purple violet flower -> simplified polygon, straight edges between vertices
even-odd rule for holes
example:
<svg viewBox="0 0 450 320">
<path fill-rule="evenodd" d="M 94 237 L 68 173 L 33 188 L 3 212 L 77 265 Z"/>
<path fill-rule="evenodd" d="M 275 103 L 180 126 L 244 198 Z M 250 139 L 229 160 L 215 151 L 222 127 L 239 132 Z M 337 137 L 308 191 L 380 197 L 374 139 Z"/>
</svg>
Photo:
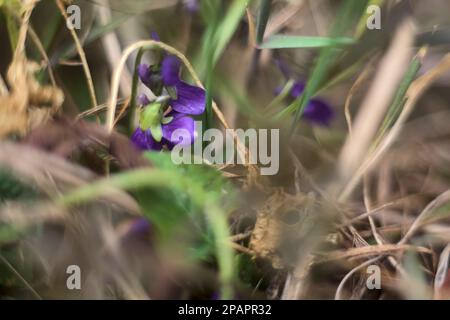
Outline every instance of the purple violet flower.
<svg viewBox="0 0 450 320">
<path fill-rule="evenodd" d="M 328 126 L 333 119 L 335 115 L 334 111 L 329 104 L 324 101 L 320 99 L 311 99 L 305 109 L 303 113 L 302 117 L 312 123 L 317 125 Z M 284 60 L 277 58 L 274 61 L 276 65 L 280 71 L 287 81 L 293 78 L 293 75 L 291 70 Z M 290 91 L 289 95 L 291 99 L 296 99 L 304 92 L 305 88 L 305 81 L 295 81 Z M 281 86 L 276 88 L 275 92 L 277 96 L 282 92 L 283 87 Z"/>
<path fill-rule="evenodd" d="M 329 126 L 335 114 L 332 108 L 324 101 L 320 99 L 311 99 L 304 111 L 302 116 L 306 119 L 315 124 L 325 126 Z"/>
<path fill-rule="evenodd" d="M 136 145 L 135 146 L 142 150 L 153 150 L 158 151 L 162 149 L 162 143 L 159 143 L 153 139 L 150 129 L 144 130 L 139 127 L 137 128 L 136 128 L 132 136 L 131 137 L 132 142 Z"/>
<path fill-rule="evenodd" d="M 169 103 L 175 111 L 182 113 L 194 115 L 198 115 L 204 113 L 206 102 L 206 93 L 202 88 L 190 85 L 180 79 L 179 74 L 181 66 L 181 61 L 173 55 L 168 55 L 163 59 L 161 69 L 162 83 L 167 87 L 173 87 L 176 91 L 176 98 L 169 101 Z"/>
<path fill-rule="evenodd" d="M 171 97 L 169 104 L 175 111 L 186 114 L 194 115 L 198 115 L 203 113 L 205 109 L 206 99 L 206 93 L 202 88 L 188 84 L 179 78 L 179 74 L 181 66 L 181 61 L 176 57 L 172 55 L 166 55 L 162 61 L 160 74 L 156 74 L 149 65 L 143 64 L 139 65 L 138 72 L 139 77 L 142 82 L 151 89 L 153 88 L 154 81 L 161 80 L 163 85 L 169 90 L 172 90 L 176 97 Z"/>
<path fill-rule="evenodd" d="M 303 112 L 302 117 L 306 119 L 312 123 L 317 125 L 328 126 L 334 117 L 334 112 L 332 108 L 326 102 L 321 99 L 311 99 L 306 107 Z M 296 81 L 291 89 L 290 96 L 294 99 L 298 98 L 304 91 L 305 87 L 305 83 L 300 81 Z"/>
<path fill-rule="evenodd" d="M 151 71 L 150 67 L 148 65 L 144 64 L 140 64 L 137 71 L 140 79 L 142 83 L 143 83 L 148 87 L 153 89 L 156 84 L 157 80 L 157 74 Z"/>
<path fill-rule="evenodd" d="M 138 74 L 141 81 L 147 86 L 153 89 L 161 84 L 166 90 L 169 96 L 165 99 L 156 99 L 153 103 L 144 95 L 140 95 L 138 98 L 139 103 L 143 106 L 140 117 L 139 126 L 132 135 L 131 139 L 137 147 L 143 150 L 160 150 L 165 146 L 171 150 L 175 144 L 192 144 L 196 136 L 194 120 L 188 115 L 198 115 L 204 112 L 205 108 L 206 96 L 205 92 L 202 88 L 188 84 L 180 79 L 179 75 L 181 66 L 181 61 L 173 55 L 166 55 L 163 59 L 158 73 L 156 68 L 141 64 L 138 68 Z M 177 131 L 177 135 L 172 134 L 178 129 L 184 129 Z"/>
<path fill-rule="evenodd" d="M 311 99 L 303 112 L 302 117 L 312 123 L 312 124 L 324 126 L 329 126 L 335 115 L 333 110 L 328 103 L 321 99 Z M 299 97 L 304 91 L 305 87 L 305 83 L 301 81 L 296 81 L 293 85 L 291 89 L 289 94 L 290 98 L 295 99 Z M 283 87 L 279 87 L 275 90 L 277 95 L 281 93 Z"/>
<path fill-rule="evenodd" d="M 152 150 L 159 151 L 165 146 L 169 149 L 178 144 L 185 145 L 192 144 L 196 138 L 195 123 L 193 119 L 185 114 L 172 111 L 162 118 L 158 124 L 160 129 L 155 129 L 152 127 L 146 127 L 141 124 L 135 131 L 132 136 L 131 139 L 138 148 L 142 150 Z M 173 133 L 178 129 L 180 129 L 175 136 Z M 149 106 L 143 108 L 151 108 L 151 104 Z M 158 130 L 162 131 L 158 134 L 156 131 Z"/>
</svg>

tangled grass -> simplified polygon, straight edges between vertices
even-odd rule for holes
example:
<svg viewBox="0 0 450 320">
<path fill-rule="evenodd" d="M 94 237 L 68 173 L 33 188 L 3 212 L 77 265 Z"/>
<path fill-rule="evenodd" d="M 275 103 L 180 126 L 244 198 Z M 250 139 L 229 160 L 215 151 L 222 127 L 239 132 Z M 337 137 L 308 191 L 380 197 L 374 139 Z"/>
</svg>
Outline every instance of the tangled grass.
<svg viewBox="0 0 450 320">
<path fill-rule="evenodd" d="M 450 141 L 448 95 L 450 63 L 448 17 L 445 0 L 362 1 L 358 0 L 326 1 L 241 1 L 123 1 L 119 0 L 77 1 L 0 0 L 0 39 L 6 51 L 0 59 L 0 298 L 164 299 L 449 299 L 448 263 L 450 251 L 448 145 Z M 161 55 L 176 55 L 186 71 L 183 78 L 206 91 L 205 113 L 197 117 L 207 128 L 280 128 L 280 170 L 275 176 L 262 176 L 257 165 L 174 165 L 167 150 L 160 152 L 136 150 L 129 137 L 137 125 L 140 108 L 137 97 L 141 91 L 154 100 L 157 94 L 139 83 L 138 66 L 141 62 L 155 65 Z M 331 108 L 334 117 L 319 124 L 308 113 L 317 101 Z M 81 290 L 67 289 L 67 267 L 77 265 L 82 271 Z M 366 29 L 369 5 L 381 7 L 381 30 Z M 81 30 L 66 28 L 70 4 L 81 7 Z M 251 158 L 249 145 L 233 136 L 242 159 Z M 379 288 L 370 287 L 372 272 L 379 272 Z M 150 30 L 157 31 L 161 40 L 150 39 Z"/>
</svg>

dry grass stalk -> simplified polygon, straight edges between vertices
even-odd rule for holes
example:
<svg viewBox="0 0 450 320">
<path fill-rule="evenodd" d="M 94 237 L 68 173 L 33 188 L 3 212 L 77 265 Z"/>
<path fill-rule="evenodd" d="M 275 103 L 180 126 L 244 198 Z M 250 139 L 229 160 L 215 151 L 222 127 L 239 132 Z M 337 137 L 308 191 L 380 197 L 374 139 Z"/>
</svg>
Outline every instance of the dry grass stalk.
<svg viewBox="0 0 450 320">
<path fill-rule="evenodd" d="M 68 28 L 74 41 L 77 51 L 82 63 L 83 68 L 86 78 L 92 105 L 93 108 L 98 105 L 95 93 L 95 90 L 90 70 L 83 47 L 76 33 L 74 28 Z M 62 0 L 56 0 L 56 3 L 59 9 L 65 20 L 65 22 L 69 20 L 64 4 Z"/>
<path fill-rule="evenodd" d="M 340 177 L 345 184 L 352 176 L 363 161 L 370 147 L 371 143 L 386 112 L 401 80 L 406 71 L 412 55 L 411 48 L 413 44 L 414 33 L 410 20 L 405 20 L 397 31 L 395 36 L 388 51 L 381 62 L 374 81 L 364 101 L 356 118 L 353 129 L 353 133 L 347 140 L 342 149 L 338 163 L 338 170 Z M 340 200 L 344 200 L 349 195 L 346 193 L 340 196 Z"/>
<path fill-rule="evenodd" d="M 446 54 L 439 64 L 422 76 L 413 82 L 406 94 L 407 100 L 399 117 L 394 125 L 387 135 L 383 139 L 375 150 L 368 155 L 364 161 L 351 178 L 341 195 L 341 199 L 344 199 L 349 196 L 354 189 L 365 172 L 373 168 L 395 141 L 409 116 L 412 112 L 417 102 L 420 98 L 433 83 L 446 72 L 450 69 L 450 54 Z M 424 57 L 426 50 L 422 49 L 419 55 Z"/>
</svg>

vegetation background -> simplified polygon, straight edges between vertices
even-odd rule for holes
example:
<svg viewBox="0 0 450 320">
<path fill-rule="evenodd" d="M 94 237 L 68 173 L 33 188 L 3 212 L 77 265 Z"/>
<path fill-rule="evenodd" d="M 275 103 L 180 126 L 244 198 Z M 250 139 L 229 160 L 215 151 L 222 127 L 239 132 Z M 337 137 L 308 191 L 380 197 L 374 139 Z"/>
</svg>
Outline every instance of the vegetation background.
<svg viewBox="0 0 450 320">
<path fill-rule="evenodd" d="M 358 299 L 444 299 L 450 296 L 448 264 L 450 251 L 449 91 L 450 81 L 450 2 L 446 0 L 197 0 L 39 0 L 0 0 L 0 297 L 6 299 Z M 183 63 L 182 78 L 206 90 L 206 112 L 196 118 L 209 128 L 280 128 L 280 172 L 274 176 L 260 176 L 256 165 L 173 165 L 169 152 L 139 151 L 130 140 L 139 110 L 138 93 L 152 93 L 138 81 L 137 63 L 155 64 L 164 52 L 176 55 Z M 319 123 L 307 115 L 319 100 L 332 110 L 333 117 Z M 81 290 L 68 290 L 66 268 L 76 264 L 81 270 Z M 370 5 L 380 7 L 381 29 L 368 30 L 366 21 L 374 17 Z M 380 271 L 381 287 L 371 291 L 368 266 Z M 66 20 L 73 18 L 72 4 L 80 9 L 80 29 L 68 29 Z M 247 146 L 240 144 L 238 152 L 247 153 Z"/>
</svg>

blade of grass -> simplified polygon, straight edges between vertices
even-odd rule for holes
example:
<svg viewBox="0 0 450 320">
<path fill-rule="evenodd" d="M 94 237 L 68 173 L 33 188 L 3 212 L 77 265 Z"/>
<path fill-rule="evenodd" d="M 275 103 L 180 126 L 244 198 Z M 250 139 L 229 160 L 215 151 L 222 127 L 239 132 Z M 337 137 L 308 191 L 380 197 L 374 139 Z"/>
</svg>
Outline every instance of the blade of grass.
<svg viewBox="0 0 450 320">
<path fill-rule="evenodd" d="M 418 72 L 422 64 L 421 59 L 416 55 L 413 59 L 397 91 L 393 101 L 390 107 L 382 124 L 375 143 L 374 144 L 375 147 L 378 144 L 386 132 L 393 124 L 396 120 L 401 112 L 403 105 L 404 107 L 405 101 L 406 93 Z"/>
<path fill-rule="evenodd" d="M 213 23 L 215 24 L 210 25 L 208 29 L 209 29 L 204 42 L 204 46 L 206 49 L 205 53 L 206 59 L 206 88 L 205 86 L 206 91 L 205 122 L 206 130 L 212 126 L 212 96 L 213 84 L 214 62 L 214 46 L 207 44 L 209 43 L 213 43 L 214 35 L 216 31 L 217 27 L 217 23 Z"/>
<path fill-rule="evenodd" d="M 327 47 L 322 50 L 316 63 L 310 74 L 309 80 L 306 85 L 304 93 L 296 101 L 296 112 L 291 127 L 290 135 L 294 132 L 297 123 L 310 100 L 318 90 L 326 77 L 330 67 L 336 59 L 336 55 L 339 51 L 335 48 L 331 47 Z M 338 12 L 337 19 L 334 23 L 331 29 L 331 38 L 342 36 L 345 32 L 354 22 L 356 17 L 360 17 L 366 5 L 367 1 L 353 0 L 346 0 L 342 5 Z"/>
<path fill-rule="evenodd" d="M 258 47 L 268 49 L 296 48 L 317 48 L 339 46 L 353 44 L 354 42 L 353 38 L 341 37 L 336 38 L 324 37 L 298 36 L 291 35 L 272 35 L 267 41 L 263 43 Z"/>
<path fill-rule="evenodd" d="M 257 22 L 257 27 L 256 42 L 257 44 L 261 44 L 263 42 L 264 36 L 265 31 L 270 14 L 270 12 L 272 0 L 261 0 L 260 8 L 258 17 Z"/>
<path fill-rule="evenodd" d="M 256 34 L 256 38 L 255 40 L 257 46 L 262 43 L 264 39 L 264 35 L 267 25 L 268 20 L 270 15 L 272 0 L 261 0 L 259 11 L 259 14 L 257 19 Z M 247 75 L 246 88 L 248 88 L 250 84 L 253 77 L 257 74 L 258 70 L 259 62 L 261 54 L 261 50 L 255 46 L 251 63 L 250 69 Z"/>
<path fill-rule="evenodd" d="M 396 94 L 398 86 L 400 85 L 410 65 L 413 55 L 411 46 L 414 38 L 414 32 L 409 24 L 411 20 L 404 20 L 396 32 L 389 47 L 377 67 L 377 71 L 373 81 L 359 109 L 352 127 L 352 135 L 347 137 L 346 141 L 343 146 L 338 160 L 338 168 L 344 190 L 350 181 L 354 179 L 355 172 L 366 160 L 370 156 L 373 142 L 377 134 L 381 124 Z M 347 197 L 350 195 L 342 192 L 342 197 Z"/>
<path fill-rule="evenodd" d="M 207 33 L 204 39 L 204 56 L 206 56 L 206 90 L 207 94 L 206 99 L 206 128 L 210 128 L 212 125 L 212 98 L 214 71 L 215 66 L 233 35 L 245 13 L 245 10 L 247 6 L 247 0 L 234 0 L 230 6 L 223 20 L 219 23 L 218 19 L 212 19 L 208 28 Z M 220 15 L 218 11 L 213 15 L 218 18 Z"/>
</svg>

